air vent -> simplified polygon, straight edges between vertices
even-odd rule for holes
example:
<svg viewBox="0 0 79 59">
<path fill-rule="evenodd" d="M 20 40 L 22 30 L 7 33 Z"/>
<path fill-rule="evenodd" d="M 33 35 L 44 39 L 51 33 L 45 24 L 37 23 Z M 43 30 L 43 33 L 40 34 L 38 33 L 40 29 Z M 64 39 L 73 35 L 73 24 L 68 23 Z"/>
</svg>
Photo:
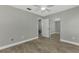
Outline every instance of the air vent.
<svg viewBox="0 0 79 59">
<path fill-rule="evenodd" d="M 33 10 L 31 8 L 27 8 L 27 10 Z"/>
</svg>

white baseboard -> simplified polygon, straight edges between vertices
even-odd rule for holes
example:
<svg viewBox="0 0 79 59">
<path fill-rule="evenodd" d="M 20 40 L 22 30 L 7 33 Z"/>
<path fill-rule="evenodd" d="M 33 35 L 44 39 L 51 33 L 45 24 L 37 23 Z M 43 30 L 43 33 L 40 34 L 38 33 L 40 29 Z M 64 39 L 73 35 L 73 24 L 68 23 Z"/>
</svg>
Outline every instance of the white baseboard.
<svg viewBox="0 0 79 59">
<path fill-rule="evenodd" d="M 53 32 L 55 33 L 50 33 L 53 34 L 61 34 L 58 32 Z"/>
<path fill-rule="evenodd" d="M 79 43 L 66 40 L 62 39 L 60 39 L 61 42 L 65 42 L 71 44 L 79 46 Z"/>
<path fill-rule="evenodd" d="M 18 42 L 7 45 L 0 47 L 0 50 L 7 48 L 18 45 L 26 42 L 34 40 L 38 38 L 39 37 L 35 37 L 35 38 L 28 39 L 23 41 Z"/>
</svg>

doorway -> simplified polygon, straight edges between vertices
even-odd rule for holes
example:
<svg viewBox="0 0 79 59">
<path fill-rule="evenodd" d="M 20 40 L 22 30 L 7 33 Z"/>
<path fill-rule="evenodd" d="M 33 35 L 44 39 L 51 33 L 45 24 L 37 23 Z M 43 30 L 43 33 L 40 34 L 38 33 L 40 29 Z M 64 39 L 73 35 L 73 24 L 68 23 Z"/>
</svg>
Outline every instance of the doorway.
<svg viewBox="0 0 79 59">
<path fill-rule="evenodd" d="M 56 21 L 55 24 L 55 31 L 56 33 L 60 33 L 60 21 Z"/>
<path fill-rule="evenodd" d="M 38 37 L 42 37 L 42 20 L 40 18 L 38 21 Z"/>
<path fill-rule="evenodd" d="M 49 19 L 39 19 L 38 22 L 38 36 L 40 37 L 44 37 L 49 38 L 50 37 L 49 33 L 50 35 L 49 30 Z"/>
</svg>

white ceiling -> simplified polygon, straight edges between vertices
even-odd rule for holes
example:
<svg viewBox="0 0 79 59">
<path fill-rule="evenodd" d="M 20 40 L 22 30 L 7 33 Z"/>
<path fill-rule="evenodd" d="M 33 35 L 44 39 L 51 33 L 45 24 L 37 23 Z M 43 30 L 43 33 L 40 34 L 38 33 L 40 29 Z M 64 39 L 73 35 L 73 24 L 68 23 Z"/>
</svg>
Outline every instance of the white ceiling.
<svg viewBox="0 0 79 59">
<path fill-rule="evenodd" d="M 45 5 L 48 6 L 47 8 L 49 9 L 49 10 L 45 12 L 42 12 L 40 8 L 41 6 L 43 5 L 39 5 L 40 7 L 36 7 L 35 5 L 10 5 L 13 7 L 17 8 L 30 12 L 38 15 L 45 16 L 59 12 L 70 9 L 71 8 L 73 8 L 77 6 L 78 5 L 55 5 L 51 6 Z M 29 11 L 30 10 L 27 10 L 27 8 L 33 9 Z"/>
</svg>

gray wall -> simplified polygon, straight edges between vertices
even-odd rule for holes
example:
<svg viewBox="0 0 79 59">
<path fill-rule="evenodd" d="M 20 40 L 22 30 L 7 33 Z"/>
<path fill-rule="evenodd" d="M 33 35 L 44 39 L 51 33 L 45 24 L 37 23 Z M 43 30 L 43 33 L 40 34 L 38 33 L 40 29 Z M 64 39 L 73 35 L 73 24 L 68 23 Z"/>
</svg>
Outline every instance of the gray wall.
<svg viewBox="0 0 79 59">
<path fill-rule="evenodd" d="M 60 31 L 61 29 L 60 35 L 61 37 L 59 38 L 69 41 L 79 43 L 79 7 L 74 7 L 76 8 L 69 9 L 69 10 L 58 13 L 51 15 L 49 15 L 49 18 L 52 20 L 57 17 L 60 17 L 61 21 L 61 27 Z"/>
<path fill-rule="evenodd" d="M 50 29 L 50 34 L 54 34 L 55 32 L 55 26 L 54 15 L 51 15 L 44 17 L 50 20 L 49 21 L 50 25 L 49 23 Z"/>
<path fill-rule="evenodd" d="M 56 21 L 55 24 L 55 31 L 56 33 L 60 33 L 60 21 Z"/>
<path fill-rule="evenodd" d="M 37 37 L 38 36 L 37 23 L 37 19 L 40 17 L 38 16 L 25 11 L 23 11 L 19 9 L 14 8 L 9 6 L 0 6 L 0 46 L 8 45 L 11 44 L 25 40 Z M 14 40 L 15 41 L 11 41 L 12 37 Z"/>
</svg>

